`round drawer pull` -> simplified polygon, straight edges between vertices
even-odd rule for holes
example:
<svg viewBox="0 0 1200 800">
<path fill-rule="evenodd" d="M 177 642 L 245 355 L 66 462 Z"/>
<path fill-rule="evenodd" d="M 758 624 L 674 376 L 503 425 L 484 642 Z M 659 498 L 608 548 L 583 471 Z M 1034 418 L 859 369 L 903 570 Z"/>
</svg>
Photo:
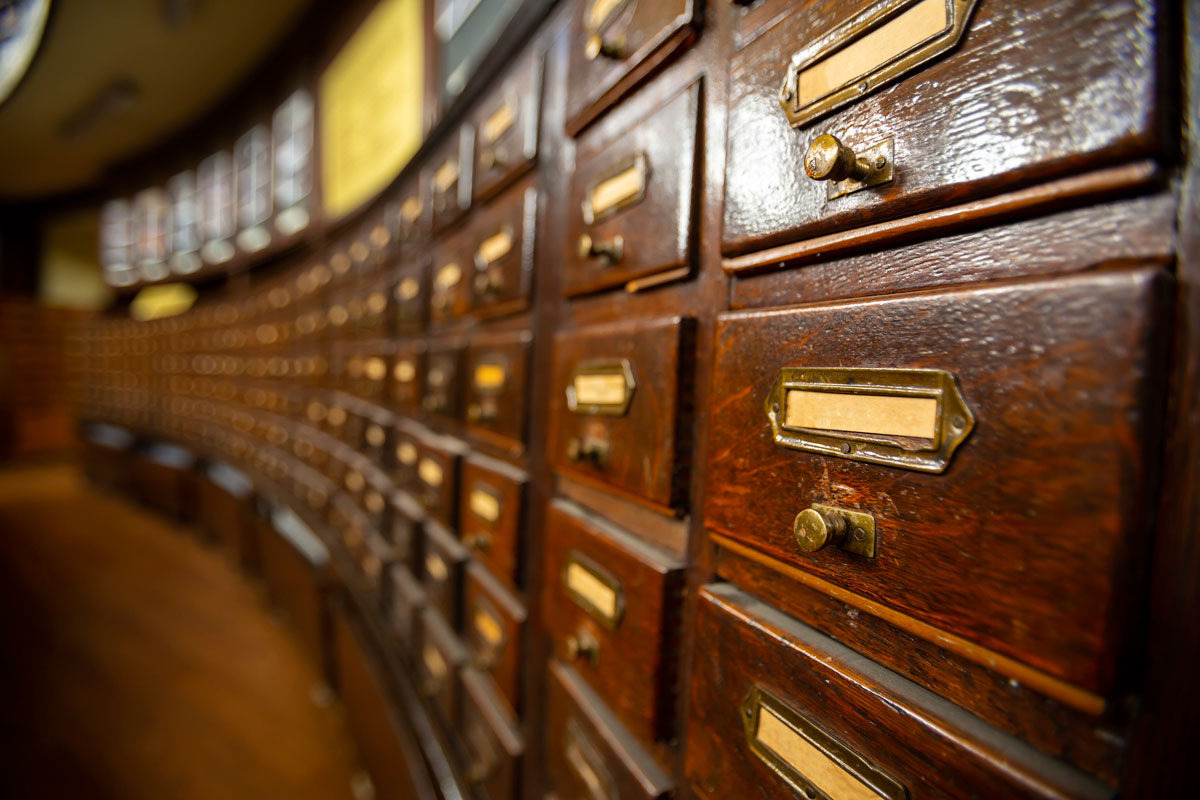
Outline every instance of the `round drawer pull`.
<svg viewBox="0 0 1200 800">
<path fill-rule="evenodd" d="M 480 156 L 480 162 L 482 167 L 489 170 L 499 168 L 503 168 L 505 165 L 503 158 L 497 152 L 495 148 L 488 148 L 481 151 Z"/>
<path fill-rule="evenodd" d="M 845 518 L 841 514 L 823 512 L 811 508 L 801 511 L 796 517 L 794 523 L 794 534 L 798 545 L 804 552 L 817 552 L 830 544 L 839 545 L 845 538 L 848 526 Z"/>
<path fill-rule="evenodd" d="M 463 540 L 463 544 L 469 549 L 483 553 L 489 552 L 491 547 L 491 535 L 485 532 L 479 532 L 466 535 Z"/>
<path fill-rule="evenodd" d="M 576 634 L 568 636 L 565 642 L 567 656 L 569 660 L 574 661 L 585 659 L 594 665 L 598 662 L 600 644 L 592 634 L 585 628 L 581 627 Z"/>
<path fill-rule="evenodd" d="M 594 61 L 600 56 L 612 59 L 622 59 L 625 55 L 625 43 L 623 39 L 606 41 L 600 33 L 592 33 L 587 39 L 584 52 L 587 60 Z"/>
<path fill-rule="evenodd" d="M 568 441 L 567 450 L 567 459 L 573 463 L 589 463 L 598 468 L 602 468 L 607 465 L 609 453 L 609 447 L 607 442 L 591 439 L 583 440 L 577 437 L 573 437 Z"/>
<path fill-rule="evenodd" d="M 623 238 L 620 234 L 607 241 L 597 241 L 587 234 L 580 235 L 578 246 L 578 255 L 581 260 L 596 258 L 602 259 L 609 265 L 616 264 L 621 260 L 623 249 Z"/>
<path fill-rule="evenodd" d="M 822 134 L 815 139 L 809 147 L 804 157 L 804 164 L 807 175 L 814 180 L 842 181 L 848 179 L 865 182 L 872 173 L 886 165 L 886 159 L 879 155 L 874 163 L 859 156 L 836 137 L 830 134 Z"/>
</svg>

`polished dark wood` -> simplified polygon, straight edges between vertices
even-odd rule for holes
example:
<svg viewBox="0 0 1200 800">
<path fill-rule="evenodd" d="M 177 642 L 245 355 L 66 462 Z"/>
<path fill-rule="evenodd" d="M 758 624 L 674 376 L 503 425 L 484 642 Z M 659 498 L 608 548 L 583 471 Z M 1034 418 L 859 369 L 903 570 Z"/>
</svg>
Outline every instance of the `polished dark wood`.
<svg viewBox="0 0 1200 800">
<path fill-rule="evenodd" d="M 457 629 L 461 620 L 462 595 L 468 558 L 468 552 L 452 533 L 433 521 L 424 526 L 421 568 L 420 572 L 430 605 L 438 609 L 444 620 Z"/>
<path fill-rule="evenodd" d="M 643 103 L 625 108 L 580 138 L 568 201 L 567 247 L 564 254 L 565 288 L 569 295 L 583 294 L 621 285 L 659 273 L 691 270 L 695 239 L 694 183 L 699 142 L 699 85 L 691 85 L 673 98 L 659 100 L 649 108 Z M 590 192 L 600 184 L 639 167 L 644 171 L 642 191 L 605 212 L 603 203 L 592 218 Z M 597 248 L 619 246 L 619 254 L 602 255 Z M 591 251 L 583 244 L 586 240 L 593 243 Z M 631 116 L 641 110 L 643 117 Z"/>
<path fill-rule="evenodd" d="M 678 317 L 558 333 L 556 338 L 549 412 L 552 420 L 548 444 L 548 458 L 558 471 L 585 480 L 601 483 L 667 510 L 686 508 L 685 491 L 689 458 L 691 351 L 693 344 L 691 319 Z M 574 371 L 596 361 L 611 363 L 628 362 L 635 384 L 625 413 L 619 416 L 576 413 L 568 407 L 567 389 L 572 386 Z M 571 457 L 571 439 L 608 448 L 599 463 Z"/>
<path fill-rule="evenodd" d="M 451 726 L 457 718 L 460 698 L 459 673 L 467 663 L 468 655 L 464 646 L 435 608 L 429 607 L 420 614 L 418 632 L 418 647 L 414 655 L 417 689 L 422 696 L 431 701 L 444 726 Z"/>
<path fill-rule="evenodd" d="M 1153 480 L 1151 459 L 1159 444 L 1157 410 L 1148 402 L 1162 392 L 1162 323 L 1172 283 L 1159 268 L 1146 267 L 968 289 L 726 315 L 719 330 L 707 515 L 709 528 L 858 596 L 972 641 L 1106 697 L 1124 683 L 1120 669 L 1138 609 L 1146 551 L 1140 532 L 1149 510 L 1141 505 Z M 781 368 L 825 365 L 941 369 L 952 373 L 976 424 L 941 475 L 797 451 L 774 443 L 765 400 Z M 807 555 L 793 541 L 793 518 L 814 502 L 871 513 L 877 528 L 877 556 L 867 559 L 833 547 Z M 1063 463 L 1089 465 L 1088 470 L 1068 469 Z"/>
<path fill-rule="evenodd" d="M 455 134 L 445 139 L 431 159 L 422 180 L 430 185 L 430 203 L 432 210 L 432 227 L 435 234 L 440 234 L 460 220 L 471 205 L 474 130 L 470 125 L 462 125 Z M 448 177 L 439 180 L 439 170 L 446 170 L 441 174 Z"/>
<path fill-rule="evenodd" d="M 523 454 L 529 407 L 528 389 L 529 379 L 528 355 L 531 336 L 527 330 L 513 333 L 493 334 L 479 334 L 473 337 L 466 356 L 466 381 L 467 402 L 465 412 L 469 431 L 474 436 L 493 443 L 512 456 Z M 498 386 L 495 376 L 496 371 L 503 373 Z"/>
<path fill-rule="evenodd" d="M 489 685 L 485 675 L 471 668 L 465 668 L 461 674 L 462 705 L 459 730 L 463 749 L 465 753 L 466 777 L 490 800 L 502 800 L 521 796 L 520 784 L 521 762 L 525 752 L 525 745 L 515 720 Z"/>
<path fill-rule="evenodd" d="M 506 190 L 472 216 L 466 236 L 466 252 L 463 267 L 474 316 L 485 319 L 504 316 L 523 311 L 528 308 L 534 271 L 535 255 L 534 249 L 536 224 L 540 199 L 536 186 L 536 175 L 531 174 Z M 507 237 L 507 250 L 502 254 L 488 253 L 488 245 L 494 247 L 498 237 Z"/>
<path fill-rule="evenodd" d="M 1075 0 L 978 4 L 968 23 L 961 46 L 904 78 L 798 130 L 790 127 L 778 99 L 786 66 L 795 52 L 878 4 L 878 0 L 794 4 L 782 19 L 736 54 L 731 63 L 730 127 L 738 133 L 728 139 L 722 250 L 733 253 L 919 212 L 1030 183 L 1137 158 L 1167 155 L 1171 138 L 1164 135 L 1158 34 L 1152 9 L 1138 0 L 1099 4 Z M 844 138 L 851 147 L 865 148 L 891 137 L 895 141 L 896 178 L 892 183 L 827 201 L 825 184 L 806 177 L 803 154 L 816 135 L 828 132 Z"/>
<path fill-rule="evenodd" d="M 545 51 L 538 47 L 528 47 L 489 94 L 471 114 L 471 122 L 476 134 L 474 157 L 474 192 L 477 200 L 485 199 L 497 193 L 533 166 L 538 154 L 538 149 Z"/>
<path fill-rule="evenodd" d="M 526 585 L 527 559 L 525 548 L 528 538 L 526 530 L 527 476 L 505 464 L 477 454 L 464 459 L 462 470 L 462 490 L 460 494 L 459 528 L 462 540 L 478 561 L 487 567 L 494 577 L 511 590 Z M 494 500 L 498 514 L 492 519 L 492 505 L 488 499 Z M 481 504 L 476 498 L 477 493 L 483 495 Z"/>
<path fill-rule="evenodd" d="M 463 631 L 473 667 L 491 678 L 500 696 L 513 713 L 519 713 L 522 707 L 520 680 L 526 611 L 521 601 L 507 590 L 480 564 L 472 564 L 467 568 L 463 602 Z"/>
<path fill-rule="evenodd" d="M 742 706 L 755 686 L 768 691 L 788 708 L 903 786 L 908 797 L 959 798 L 966 793 L 979 797 L 1105 798 L 1111 796 L 1111 789 L 1035 751 L 1003 737 L 955 707 L 757 601 L 727 583 L 702 589 L 697 633 L 708 649 L 707 657 L 699 661 L 690 688 L 693 698 L 688 726 L 687 776 L 701 797 L 775 798 L 792 794 L 785 783 L 751 750 Z M 815 758 L 798 767 L 800 772 L 817 765 Z M 820 773 L 804 776 L 821 786 Z"/>
<path fill-rule="evenodd" d="M 681 564 L 664 558 L 628 534 L 594 517 L 588 518 L 570 509 L 563 501 L 555 501 L 550 510 L 546 540 L 548 548 L 542 597 L 545 625 L 559 659 L 571 664 L 645 746 L 674 735 L 673 713 L 678 665 L 675 645 L 684 577 Z M 580 562 L 610 581 L 620 610 L 615 621 L 598 618 L 568 588 L 568 558 Z M 590 637 L 597 643 L 594 654 L 571 648 L 568 639 Z"/>
</svg>

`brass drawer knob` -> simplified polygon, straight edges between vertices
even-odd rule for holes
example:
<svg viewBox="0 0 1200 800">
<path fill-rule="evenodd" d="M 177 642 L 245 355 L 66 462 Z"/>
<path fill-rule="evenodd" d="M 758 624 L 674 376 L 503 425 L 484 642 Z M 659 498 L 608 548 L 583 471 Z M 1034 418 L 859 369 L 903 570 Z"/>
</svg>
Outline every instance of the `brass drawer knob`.
<svg viewBox="0 0 1200 800">
<path fill-rule="evenodd" d="M 823 512 L 811 508 L 801 511 L 796 517 L 794 523 L 794 534 L 799 547 L 806 552 L 816 552 L 831 544 L 839 544 L 845 539 L 847 526 L 845 518 L 839 514 Z"/>
<path fill-rule="evenodd" d="M 603 468 L 608 463 L 609 449 L 607 442 L 591 439 L 581 439 L 573 436 L 568 442 L 567 449 L 567 459 L 573 463 L 589 463 L 598 468 Z"/>
<path fill-rule="evenodd" d="M 876 528 L 873 516 L 867 513 L 816 504 L 800 512 L 794 519 L 793 528 L 794 537 L 801 550 L 808 553 L 814 553 L 832 545 L 854 554 L 874 559 L 876 548 Z"/>
<path fill-rule="evenodd" d="M 618 235 L 607 241 L 597 241 L 587 234 L 580 235 L 578 246 L 578 255 L 580 259 L 585 260 L 595 258 L 603 259 L 609 265 L 616 264 L 621 260 L 623 249 L 623 237 Z"/>
<path fill-rule="evenodd" d="M 600 56 L 612 59 L 622 59 L 625 55 L 625 43 L 623 39 L 607 40 L 599 33 L 592 33 L 587 39 L 584 52 L 587 60 L 593 61 Z"/>
<path fill-rule="evenodd" d="M 503 159 L 498 154 L 495 148 L 486 148 L 481 151 L 480 156 L 480 162 L 482 167 L 487 170 L 501 168 L 505 166 Z"/>
<path fill-rule="evenodd" d="M 477 274 L 474 281 L 475 294 L 484 295 L 496 293 L 503 289 L 504 282 L 502 274 L 498 271 L 489 270 Z"/>
<path fill-rule="evenodd" d="M 805 170 L 809 177 L 815 180 L 843 181 L 849 178 L 859 181 L 865 181 L 872 172 L 885 166 L 886 162 L 879 164 L 880 156 L 874 163 L 860 157 L 836 137 L 830 134 L 822 134 L 815 139 L 807 150 L 804 159 Z"/>
<path fill-rule="evenodd" d="M 468 534 L 464 537 L 463 542 L 464 546 L 474 551 L 485 553 L 491 550 L 491 535 L 485 532 L 477 532 L 479 533 Z"/>
<path fill-rule="evenodd" d="M 568 636 L 565 642 L 567 656 L 569 660 L 574 661 L 585 659 L 594 665 L 598 662 L 600 644 L 588 629 L 581 627 L 576 634 Z"/>
</svg>

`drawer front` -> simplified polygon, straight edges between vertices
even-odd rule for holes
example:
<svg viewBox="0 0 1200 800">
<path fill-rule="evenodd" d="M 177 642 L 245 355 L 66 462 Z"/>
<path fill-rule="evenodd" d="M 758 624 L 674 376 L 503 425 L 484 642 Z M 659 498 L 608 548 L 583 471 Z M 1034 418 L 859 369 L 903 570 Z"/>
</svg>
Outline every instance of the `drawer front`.
<svg viewBox="0 0 1200 800">
<path fill-rule="evenodd" d="M 468 349 L 467 358 L 468 368 L 467 379 L 468 391 L 466 417 L 473 434 L 518 453 L 524 450 L 525 423 L 527 416 L 527 358 L 532 337 L 528 331 L 507 334 L 476 337 Z"/>
<path fill-rule="evenodd" d="M 389 446 L 388 435 L 390 427 L 390 416 L 379 416 L 367 419 L 363 434 L 362 453 L 372 462 L 373 466 L 380 468 L 384 465 Z M 379 513 L 377 510 L 371 513 Z"/>
<path fill-rule="evenodd" d="M 548 515 L 543 614 L 557 657 L 573 666 L 633 733 L 647 744 L 670 738 L 678 654 L 677 647 L 685 572 L 680 564 L 668 561 L 625 533 L 601 522 L 589 522 L 555 503 Z"/>
<path fill-rule="evenodd" d="M 490 197 L 532 166 L 537 155 L 543 67 L 543 53 L 535 48 L 529 48 L 512 69 L 497 89 L 489 92 L 472 118 L 476 134 L 474 170 L 475 195 L 477 199 Z"/>
<path fill-rule="evenodd" d="M 437 444 L 431 439 L 420 443 L 416 474 L 417 498 L 428 513 L 451 529 L 455 529 L 457 518 L 458 483 L 461 448 L 455 443 L 439 439 Z"/>
<path fill-rule="evenodd" d="M 420 509 L 407 494 L 398 493 L 393 495 L 387 528 L 388 533 L 387 538 L 395 554 L 395 561 L 411 569 L 418 569 L 422 541 L 421 522 L 423 515 Z"/>
<path fill-rule="evenodd" d="M 698 82 L 615 136 L 599 128 L 579 141 L 578 165 L 572 177 L 568 207 L 568 237 L 563 280 L 564 292 L 573 295 L 619 286 L 655 275 L 685 273 L 693 267 L 694 223 L 693 185 L 696 163 L 699 92 Z"/>
<path fill-rule="evenodd" d="M 548 444 L 549 458 L 558 471 L 612 487 L 661 508 L 684 508 L 686 492 L 693 327 L 691 318 L 676 318 L 629 325 L 560 333 L 556 336 Z"/>
<path fill-rule="evenodd" d="M 1160 270 L 1149 268 L 762 312 L 725 314 L 719 322 L 707 517 L 711 530 L 810 577 L 826 592 L 848 590 L 862 608 L 864 598 L 936 631 L 946 631 L 1097 693 L 1112 690 L 1123 634 L 1138 614 L 1135 579 L 1145 551 L 1144 531 L 1161 382 L 1162 323 L 1169 307 L 1169 287 Z M 866 546 L 874 527 L 874 556 Z"/>
<path fill-rule="evenodd" d="M 1153 155 L 1164 148 L 1159 132 L 1155 15 L 1141 0 L 1122 0 L 1101 4 L 1078 0 L 997 3 L 962 0 L 859 0 L 851 3 L 796 3 L 784 19 L 736 54 L 732 59 L 723 243 L 725 252 L 739 252 L 962 202 L 1022 184 L 1121 160 Z M 840 166 L 829 173 L 831 150 L 808 149 L 825 133 L 835 137 L 867 167 L 858 181 Z M 806 157 L 815 172 L 828 177 L 817 181 L 806 174 Z M 1053 92 L 1036 89 L 1053 73 Z M 842 50 L 842 45 L 854 34 L 861 38 Z M 793 128 L 784 103 L 798 124 Z"/>
<path fill-rule="evenodd" d="M 488 681 L 483 674 L 469 668 L 462 671 L 461 717 L 458 729 L 465 754 L 465 775 L 468 781 L 482 790 L 482 796 L 492 800 L 509 800 L 520 796 L 520 768 L 525 749 L 524 742 L 516 723 L 488 685 Z"/>
<path fill-rule="evenodd" d="M 570 90 L 567 95 L 567 130 L 572 136 L 630 91 L 660 66 L 694 39 L 698 21 L 693 0 L 576 0 L 570 27 L 569 82 Z"/>
<path fill-rule="evenodd" d="M 703 796 L 772 800 L 779 797 L 914 798 L 988 798 L 1110 797 L 1111 789 L 993 729 L 953 706 L 724 583 L 701 590 L 697 624 L 697 641 L 705 643 L 706 656 L 696 660 L 687 728 L 686 776 Z"/>
<path fill-rule="evenodd" d="M 527 613 L 524 606 L 479 564 L 473 564 L 468 568 L 464 600 L 464 634 L 471 657 L 471 666 L 491 676 L 501 696 L 514 713 L 519 713 L 522 708 L 520 698 L 522 634 Z"/>
<path fill-rule="evenodd" d="M 432 227 L 435 234 L 441 233 L 462 218 L 470 206 L 473 136 L 470 126 L 464 125 L 456 136 L 450 136 L 432 157 L 427 172 L 427 179 L 430 185 L 432 213 Z"/>
<path fill-rule="evenodd" d="M 409 431 L 402 427 L 396 427 L 393 432 L 393 448 L 392 475 L 393 481 L 398 489 L 415 492 L 417 487 L 416 480 L 419 457 L 419 439 Z"/>
<path fill-rule="evenodd" d="M 538 208 L 538 195 L 535 185 L 536 175 L 530 175 L 476 213 L 470 222 L 466 258 L 473 308 L 476 315 L 485 318 L 497 317 L 521 311 L 529 306 L 534 263 L 535 227 Z"/>
<path fill-rule="evenodd" d="M 406 566 L 398 564 L 390 568 L 391 594 L 390 620 L 396 637 L 403 646 L 406 652 L 411 653 L 415 643 L 414 636 L 419 614 L 425 609 L 425 596 L 421 585 Z"/>
<path fill-rule="evenodd" d="M 427 280 L 428 268 L 428 257 L 423 253 L 417 262 L 406 265 L 397 271 L 392 292 L 393 321 L 396 332 L 401 335 L 418 333 L 424 328 L 429 304 Z"/>
<path fill-rule="evenodd" d="M 465 355 L 465 346 L 459 343 L 438 342 L 430 345 L 428 349 L 422 406 L 425 412 L 453 420 L 462 419 L 462 399 L 466 388 L 462 386 Z"/>
<path fill-rule="evenodd" d="M 429 523 L 424 526 L 421 573 L 429 605 L 437 609 L 446 621 L 457 629 L 466 566 L 469 555 L 450 532 L 435 523 Z"/>
<path fill-rule="evenodd" d="M 391 292 L 390 280 L 374 279 L 370 286 L 366 287 L 362 294 L 362 314 L 357 327 L 359 334 L 364 337 L 379 338 L 387 337 L 388 331 L 389 303 Z"/>
<path fill-rule="evenodd" d="M 432 267 L 430 289 L 430 320 L 435 324 L 466 315 L 470 310 L 472 299 L 472 277 L 474 273 L 472 258 L 473 240 L 468 229 L 461 229 L 443 237 L 432 247 Z"/>
<path fill-rule="evenodd" d="M 463 542 L 475 558 L 485 565 L 502 584 L 514 590 L 523 585 L 522 558 L 522 544 L 524 540 L 524 509 L 526 477 L 506 467 L 494 469 L 474 458 L 467 458 L 463 463 L 459 524 Z"/>
<path fill-rule="evenodd" d="M 459 675 L 466 662 L 466 650 L 448 625 L 434 608 L 428 608 L 420 614 L 419 647 L 415 658 L 418 688 L 422 696 L 433 701 L 441 713 L 444 724 L 450 725 L 457 719 L 460 691 Z"/>
<path fill-rule="evenodd" d="M 400 190 L 399 194 L 387 205 L 386 217 L 392 229 L 399 260 L 403 263 L 410 264 L 420 259 L 426 251 L 431 237 L 431 205 L 429 201 L 430 175 L 423 172 L 420 177 L 409 180 Z"/>
<path fill-rule="evenodd" d="M 397 412 L 412 414 L 421 411 L 422 385 L 425 372 L 424 345 L 418 342 L 402 341 L 397 344 L 391 370 L 391 398 L 392 406 Z"/>
<path fill-rule="evenodd" d="M 547 774 L 558 797 L 586 800 L 663 800 L 672 796 L 672 782 L 653 760 L 619 725 L 602 702 L 570 668 L 553 663 L 549 665 L 549 689 L 547 698 L 546 741 Z"/>
</svg>

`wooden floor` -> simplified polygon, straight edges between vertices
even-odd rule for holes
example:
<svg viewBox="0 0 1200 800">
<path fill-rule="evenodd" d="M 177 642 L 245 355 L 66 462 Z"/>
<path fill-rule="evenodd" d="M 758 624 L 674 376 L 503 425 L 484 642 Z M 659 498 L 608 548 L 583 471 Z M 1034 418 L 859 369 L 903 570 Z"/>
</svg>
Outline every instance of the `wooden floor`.
<svg viewBox="0 0 1200 800">
<path fill-rule="evenodd" d="M 268 612 L 254 587 L 216 551 L 199 543 L 193 534 L 150 513 L 89 487 L 73 466 L 52 465 L 0 470 L 0 740 L 0 797 L 87 800 L 250 800 L 338 800 L 351 797 L 353 753 L 337 706 L 321 709 L 311 700 L 320 678 L 291 633 Z"/>
</svg>

